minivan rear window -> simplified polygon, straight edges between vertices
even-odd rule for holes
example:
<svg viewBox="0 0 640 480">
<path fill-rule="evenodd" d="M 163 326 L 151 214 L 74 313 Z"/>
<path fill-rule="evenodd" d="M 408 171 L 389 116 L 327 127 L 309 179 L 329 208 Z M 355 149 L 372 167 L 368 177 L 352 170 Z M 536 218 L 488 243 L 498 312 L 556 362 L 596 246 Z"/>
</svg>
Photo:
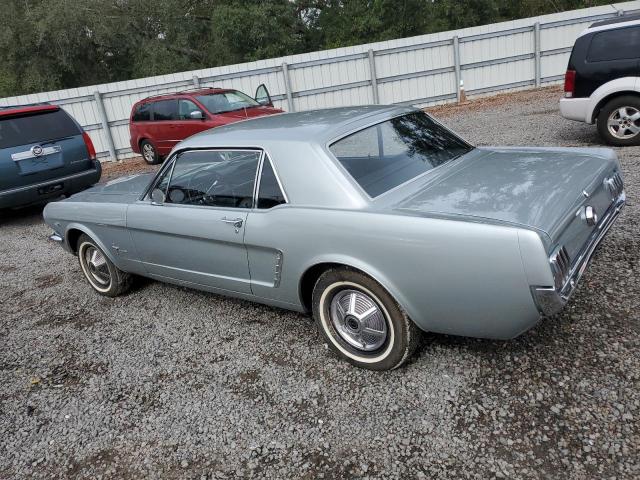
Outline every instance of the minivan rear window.
<svg viewBox="0 0 640 480">
<path fill-rule="evenodd" d="M 640 58 L 640 27 L 628 27 L 619 29 L 597 33 L 592 38 L 587 55 L 587 62 L 593 62 L 632 59 Z"/>
<path fill-rule="evenodd" d="M 42 112 L 24 116 L 4 118 L 0 117 L 0 148 L 6 148 L 60 139 L 81 134 L 80 130 L 67 113 L 61 110 L 56 111 Z"/>
</svg>

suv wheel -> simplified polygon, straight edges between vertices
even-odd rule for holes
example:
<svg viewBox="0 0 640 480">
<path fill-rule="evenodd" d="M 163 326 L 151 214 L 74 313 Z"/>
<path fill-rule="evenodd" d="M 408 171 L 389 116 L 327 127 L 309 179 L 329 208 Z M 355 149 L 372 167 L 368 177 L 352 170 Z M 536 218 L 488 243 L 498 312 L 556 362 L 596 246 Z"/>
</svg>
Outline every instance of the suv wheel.
<svg viewBox="0 0 640 480">
<path fill-rule="evenodd" d="M 599 134 L 610 144 L 616 146 L 627 146 L 640 145 L 640 97 L 632 96 L 621 96 L 609 101 L 601 110 L 598 116 L 597 123 Z"/>
<path fill-rule="evenodd" d="M 143 157 L 146 163 L 150 165 L 154 165 L 160 162 L 160 158 L 154 146 L 151 142 L 147 140 L 143 140 L 140 145 L 140 149 Z"/>
</svg>

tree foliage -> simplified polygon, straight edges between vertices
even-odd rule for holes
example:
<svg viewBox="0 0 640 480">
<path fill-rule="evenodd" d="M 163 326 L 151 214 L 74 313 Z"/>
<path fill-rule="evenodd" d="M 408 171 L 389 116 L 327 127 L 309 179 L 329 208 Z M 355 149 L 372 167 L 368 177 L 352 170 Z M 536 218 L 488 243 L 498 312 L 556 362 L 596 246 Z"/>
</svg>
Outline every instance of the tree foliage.
<svg viewBox="0 0 640 480">
<path fill-rule="evenodd" d="M 4 96 L 81 86 L 235 63 L 416 35 L 609 3 L 600 0 L 271 0 L 3 0 L 0 21 L 0 96 Z"/>
</svg>

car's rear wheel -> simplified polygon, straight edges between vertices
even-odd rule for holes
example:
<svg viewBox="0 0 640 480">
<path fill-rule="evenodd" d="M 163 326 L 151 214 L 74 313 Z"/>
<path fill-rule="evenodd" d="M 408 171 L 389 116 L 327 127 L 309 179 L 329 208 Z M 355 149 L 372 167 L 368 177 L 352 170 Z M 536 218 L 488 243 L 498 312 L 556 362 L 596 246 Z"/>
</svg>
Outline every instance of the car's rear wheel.
<svg viewBox="0 0 640 480">
<path fill-rule="evenodd" d="M 147 140 L 143 140 L 140 144 L 140 148 L 143 158 L 147 164 L 152 165 L 158 164 L 160 162 L 160 158 L 155 147 L 151 142 Z"/>
<path fill-rule="evenodd" d="M 640 145 L 640 97 L 632 96 L 621 96 L 609 101 L 601 110 L 597 119 L 597 125 L 599 133 L 609 144 L 616 146 L 629 146 Z"/>
<path fill-rule="evenodd" d="M 415 352 L 420 336 L 420 331 L 385 289 L 373 279 L 360 272 L 347 268 L 328 269 L 318 278 L 313 291 L 313 315 L 320 331 L 329 347 L 342 358 L 359 367 L 374 370 L 390 370 L 400 366 Z"/>
<path fill-rule="evenodd" d="M 102 295 L 110 297 L 115 297 L 124 293 L 130 289 L 133 279 L 132 275 L 117 268 L 109 259 L 95 241 L 83 233 L 78 240 L 78 257 L 81 268 L 85 277 L 96 292 Z"/>
</svg>

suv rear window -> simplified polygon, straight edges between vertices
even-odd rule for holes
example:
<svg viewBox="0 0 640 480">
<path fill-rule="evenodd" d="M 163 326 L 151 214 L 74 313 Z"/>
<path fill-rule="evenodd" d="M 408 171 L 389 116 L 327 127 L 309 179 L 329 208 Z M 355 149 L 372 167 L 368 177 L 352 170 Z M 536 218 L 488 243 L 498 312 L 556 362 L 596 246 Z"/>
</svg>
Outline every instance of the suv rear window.
<svg viewBox="0 0 640 480">
<path fill-rule="evenodd" d="M 0 148 L 8 148 L 17 146 L 43 142 L 78 135 L 81 133 L 78 127 L 65 111 L 61 110 L 38 113 L 25 116 L 4 118 L 0 117 Z"/>
<path fill-rule="evenodd" d="M 629 27 L 619 29 L 601 32 L 594 35 L 591 41 L 587 55 L 587 62 L 594 62 L 640 58 L 640 27 Z"/>
<path fill-rule="evenodd" d="M 400 116 L 364 129 L 339 140 L 330 146 L 330 150 L 342 165 L 370 197 L 375 197 L 422 174 L 470 151 L 473 147 L 421 111 Z"/>
</svg>

